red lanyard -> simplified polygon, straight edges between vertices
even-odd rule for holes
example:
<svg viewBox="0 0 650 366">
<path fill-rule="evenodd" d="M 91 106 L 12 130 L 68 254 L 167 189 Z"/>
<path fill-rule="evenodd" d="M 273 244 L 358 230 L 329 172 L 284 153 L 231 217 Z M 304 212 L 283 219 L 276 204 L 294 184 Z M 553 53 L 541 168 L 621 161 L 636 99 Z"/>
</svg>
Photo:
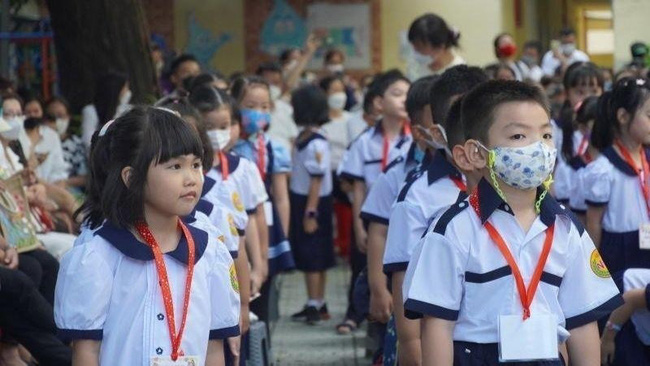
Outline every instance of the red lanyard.
<svg viewBox="0 0 650 366">
<path fill-rule="evenodd" d="M 449 177 L 457 187 L 458 187 L 460 191 L 465 192 L 467 191 L 467 188 L 465 182 L 463 182 L 462 178 L 454 176 L 449 176 Z"/>
<path fill-rule="evenodd" d="M 554 224 L 547 228 L 545 238 L 543 249 L 528 287 L 525 286 L 524 281 L 518 266 L 505 241 L 493 225 L 489 222 L 485 222 L 484 226 L 487 230 L 491 239 L 497 246 L 503 256 L 510 267 L 514 276 L 523 310 L 523 320 L 530 318 L 530 308 L 538 286 L 540 282 L 544 267 L 549 255 L 552 246 L 554 233 Z M 478 204 L 478 192 L 476 189 L 470 198 L 470 203 L 480 218 L 480 212 Z"/>
<path fill-rule="evenodd" d="M 266 145 L 264 135 L 260 133 L 258 136 L 257 141 L 258 159 L 257 163 L 263 182 L 266 178 Z"/>
<path fill-rule="evenodd" d="M 638 168 L 631 155 L 627 149 L 620 141 L 616 140 L 615 143 L 619 150 L 623 156 L 626 162 L 637 174 L 645 201 L 649 217 L 650 215 L 650 189 L 647 182 L 646 178 L 650 171 L 649 165 L 646 156 L 645 150 L 642 146 L 640 151 L 641 159 L 641 168 Z"/>
<path fill-rule="evenodd" d="M 388 163 L 388 156 L 390 145 L 389 139 L 385 133 L 382 134 L 383 138 L 382 154 L 381 165 L 381 171 L 384 171 Z M 411 134 L 411 130 L 409 122 L 407 121 L 408 122 L 404 122 L 403 132 L 405 136 L 410 136 Z"/>
<path fill-rule="evenodd" d="M 222 178 L 224 181 L 228 179 L 229 173 L 229 164 L 228 160 L 226 156 L 223 152 L 220 151 L 218 152 L 220 161 L 221 167 Z"/>
<path fill-rule="evenodd" d="M 166 266 L 158 244 L 147 225 L 141 222 L 136 225 L 136 229 L 148 246 L 152 249 L 165 309 L 172 347 L 171 359 L 175 362 L 179 355 L 179 351 L 182 337 L 186 323 L 188 311 L 195 260 L 195 248 L 194 241 L 187 227 L 179 220 L 178 225 L 182 230 L 188 245 L 188 258 L 186 283 L 185 288 L 183 309 L 181 325 L 177 334 L 175 330 L 175 321 L 172 297 Z"/>
</svg>

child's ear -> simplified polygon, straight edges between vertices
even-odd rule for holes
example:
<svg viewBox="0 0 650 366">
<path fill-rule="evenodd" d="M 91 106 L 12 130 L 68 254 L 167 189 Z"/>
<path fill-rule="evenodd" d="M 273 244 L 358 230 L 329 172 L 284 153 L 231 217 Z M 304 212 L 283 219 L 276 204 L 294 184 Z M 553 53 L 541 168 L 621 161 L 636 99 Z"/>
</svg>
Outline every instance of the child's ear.
<svg viewBox="0 0 650 366">
<path fill-rule="evenodd" d="M 616 112 L 617 121 L 622 125 L 626 125 L 628 124 L 630 119 L 630 115 L 627 110 L 623 108 L 619 108 Z"/>
<path fill-rule="evenodd" d="M 470 163 L 466 153 L 463 145 L 455 145 L 452 150 L 452 156 L 455 163 L 460 170 L 468 172 L 474 170 L 474 166 Z"/>
<path fill-rule="evenodd" d="M 378 96 L 373 99 L 373 105 L 376 112 L 376 113 L 380 115 L 383 114 L 382 101 L 383 103 L 383 97 L 379 96 Z"/>
<path fill-rule="evenodd" d="M 473 139 L 468 139 L 465 143 L 463 147 L 467 160 L 474 170 L 479 170 L 485 168 L 487 165 L 487 152 L 481 148 L 478 141 Z"/>
<path fill-rule="evenodd" d="M 130 184 L 130 180 L 133 169 L 132 167 L 128 166 L 126 167 L 124 167 L 121 172 L 121 177 L 123 182 L 127 188 L 128 188 Z"/>
</svg>

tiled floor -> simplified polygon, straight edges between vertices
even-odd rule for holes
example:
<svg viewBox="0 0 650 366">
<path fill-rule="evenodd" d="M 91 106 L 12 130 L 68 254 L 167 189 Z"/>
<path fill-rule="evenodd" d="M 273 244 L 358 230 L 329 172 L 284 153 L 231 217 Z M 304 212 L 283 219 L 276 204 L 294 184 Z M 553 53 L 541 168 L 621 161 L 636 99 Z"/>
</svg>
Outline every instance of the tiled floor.
<svg viewBox="0 0 650 366">
<path fill-rule="evenodd" d="M 365 336 L 365 332 L 360 330 L 350 335 L 342 336 L 335 333 L 335 325 L 342 320 L 347 304 L 347 287 L 349 280 L 349 271 L 346 266 L 341 265 L 328 272 L 328 279 L 326 295 L 328 307 L 333 319 L 314 326 L 310 326 L 303 323 L 292 322 L 289 317 L 293 313 L 301 309 L 306 299 L 306 292 L 303 275 L 299 272 L 282 276 L 281 281 L 280 309 L 281 318 L 273 329 L 273 357 L 276 366 L 297 365 L 332 365 L 341 366 L 370 364 L 369 360 L 363 358 L 365 350 L 363 349 Z"/>
</svg>

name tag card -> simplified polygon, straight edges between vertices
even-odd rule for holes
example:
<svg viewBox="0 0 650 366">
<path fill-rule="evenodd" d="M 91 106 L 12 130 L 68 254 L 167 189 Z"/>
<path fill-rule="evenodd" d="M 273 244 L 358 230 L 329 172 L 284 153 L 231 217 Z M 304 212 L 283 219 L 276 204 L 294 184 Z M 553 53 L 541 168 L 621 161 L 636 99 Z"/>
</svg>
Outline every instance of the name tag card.
<svg viewBox="0 0 650 366">
<path fill-rule="evenodd" d="M 640 225 L 639 232 L 639 241 L 640 249 L 649 250 L 650 250 L 650 223 L 644 223 Z"/>
<path fill-rule="evenodd" d="M 499 358 L 501 362 L 535 361 L 544 360 L 556 360 L 559 358 L 557 324 L 556 316 L 548 314 L 532 314 L 531 317 L 524 321 L 522 315 L 503 315 L 499 317 Z"/>
<path fill-rule="evenodd" d="M 265 211 L 265 215 L 268 227 L 269 226 L 273 226 L 274 222 L 273 217 L 273 207 L 272 202 L 268 201 L 263 204 L 263 206 Z"/>
<path fill-rule="evenodd" d="M 169 355 L 165 357 L 155 357 L 151 358 L 150 366 L 196 366 L 200 365 L 200 360 L 199 356 L 179 356 L 176 361 L 173 361 Z"/>
</svg>

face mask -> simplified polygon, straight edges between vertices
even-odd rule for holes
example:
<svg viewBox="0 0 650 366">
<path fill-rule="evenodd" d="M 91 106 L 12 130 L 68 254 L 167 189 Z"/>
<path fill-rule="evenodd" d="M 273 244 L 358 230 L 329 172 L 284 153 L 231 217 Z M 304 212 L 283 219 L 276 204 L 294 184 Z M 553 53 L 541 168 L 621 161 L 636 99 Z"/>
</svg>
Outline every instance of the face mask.
<svg viewBox="0 0 650 366">
<path fill-rule="evenodd" d="M 501 46 L 500 46 L 497 51 L 500 57 L 507 57 L 505 58 L 511 57 L 515 55 L 517 51 L 516 45 L 512 44 L 506 44 Z"/>
<path fill-rule="evenodd" d="M 55 122 L 56 128 L 57 133 L 61 136 L 62 135 L 67 131 L 69 124 L 69 119 L 59 118 L 57 118 Z"/>
<path fill-rule="evenodd" d="M 216 151 L 220 151 L 224 149 L 230 141 L 230 128 L 224 130 L 207 130 L 207 134 L 211 142 L 212 148 Z"/>
<path fill-rule="evenodd" d="M 329 70 L 328 71 L 334 74 L 338 73 L 342 73 L 344 72 L 344 68 L 343 64 L 329 64 L 325 67 Z"/>
<path fill-rule="evenodd" d="M 125 105 L 129 103 L 131 99 L 132 95 L 132 93 L 130 89 L 126 89 L 128 90 L 120 97 L 120 103 L 121 105 Z"/>
<path fill-rule="evenodd" d="M 19 136 L 20 132 L 23 127 L 24 117 L 14 117 L 6 121 L 12 129 L 8 130 L 10 131 L 2 132 L 2 136 L 6 139 L 12 141 L 17 140 Z"/>
<path fill-rule="evenodd" d="M 535 58 L 529 55 L 523 55 L 521 58 L 521 59 L 524 63 L 530 67 L 531 66 L 533 66 L 537 64 L 537 62 Z"/>
<path fill-rule="evenodd" d="M 413 57 L 414 59 L 417 63 L 428 67 L 430 65 L 434 62 L 434 58 L 432 56 L 419 53 L 420 52 L 415 51 Z"/>
<path fill-rule="evenodd" d="M 488 167 L 492 174 L 493 184 L 497 185 L 495 178 L 496 175 L 505 183 L 514 188 L 525 190 L 536 188 L 544 184 L 547 190 L 551 180 L 551 174 L 554 168 L 557 154 L 557 150 L 540 141 L 524 147 L 496 147 L 490 150 L 479 142 L 478 145 L 488 152 Z"/>
<path fill-rule="evenodd" d="M 566 56 L 570 56 L 576 49 L 576 45 L 573 43 L 569 43 L 567 44 L 562 44 L 561 47 L 562 53 Z"/>
<path fill-rule="evenodd" d="M 270 85 L 269 90 L 270 88 L 270 95 L 272 100 L 275 101 L 279 99 L 281 97 L 282 93 L 281 88 L 275 85 Z"/>
<path fill-rule="evenodd" d="M 251 109 L 241 109 L 242 121 L 242 126 L 245 133 L 249 135 L 253 135 L 259 132 L 264 130 L 270 123 L 271 118 L 269 112 L 262 112 L 257 110 Z"/>
<path fill-rule="evenodd" d="M 447 141 L 448 141 L 444 127 L 438 124 L 434 124 L 433 126 L 438 129 L 442 135 L 445 142 L 444 144 L 437 141 L 437 139 L 432 135 L 430 131 L 423 127 L 419 125 L 414 126 L 421 132 L 428 137 L 424 139 L 423 142 L 435 150 L 443 150 L 447 152 L 450 156 L 452 155 L 447 145 Z"/>
<path fill-rule="evenodd" d="M 336 92 L 338 93 L 334 93 L 328 97 L 328 107 L 334 110 L 343 110 L 346 104 L 347 100 L 347 95 L 343 92 Z"/>
</svg>

